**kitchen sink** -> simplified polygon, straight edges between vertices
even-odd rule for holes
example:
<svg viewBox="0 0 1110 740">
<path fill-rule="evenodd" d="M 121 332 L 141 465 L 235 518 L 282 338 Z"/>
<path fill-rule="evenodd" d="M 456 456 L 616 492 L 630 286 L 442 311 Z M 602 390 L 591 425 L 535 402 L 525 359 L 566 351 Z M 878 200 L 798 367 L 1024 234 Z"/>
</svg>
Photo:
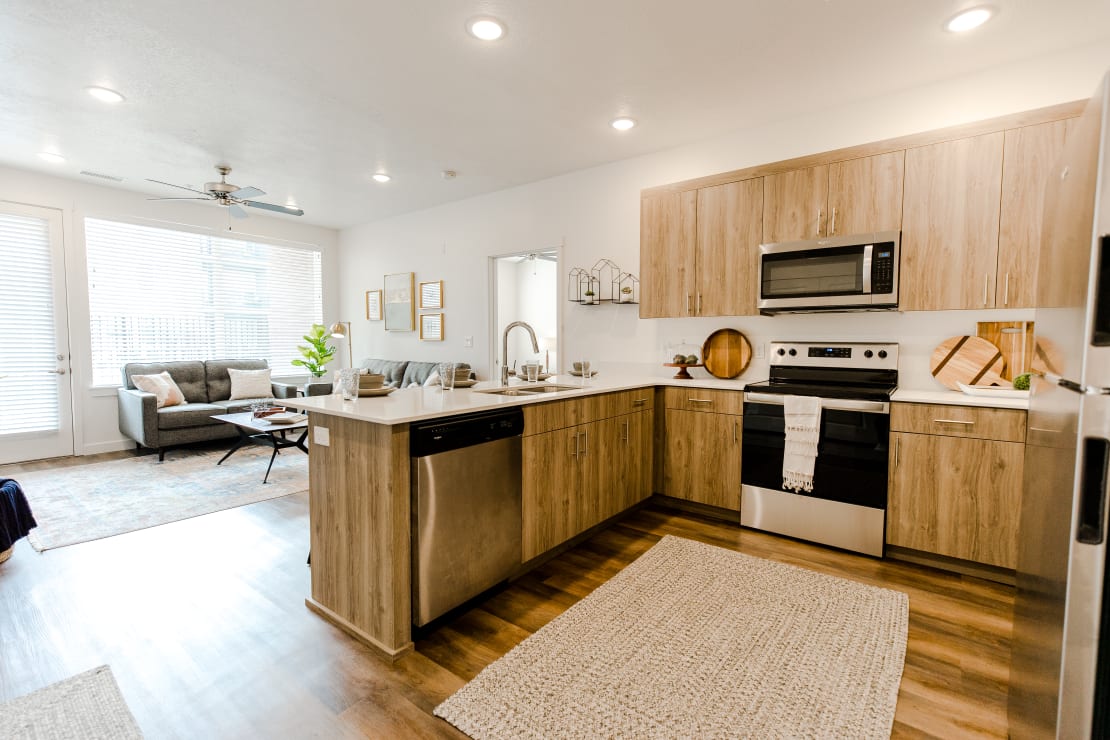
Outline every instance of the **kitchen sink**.
<svg viewBox="0 0 1110 740">
<path fill-rule="evenodd" d="M 581 386 L 549 384 L 539 384 L 535 385 L 521 385 L 474 390 L 474 392 L 507 396 L 523 396 L 527 397 L 573 390 L 581 390 Z"/>
</svg>

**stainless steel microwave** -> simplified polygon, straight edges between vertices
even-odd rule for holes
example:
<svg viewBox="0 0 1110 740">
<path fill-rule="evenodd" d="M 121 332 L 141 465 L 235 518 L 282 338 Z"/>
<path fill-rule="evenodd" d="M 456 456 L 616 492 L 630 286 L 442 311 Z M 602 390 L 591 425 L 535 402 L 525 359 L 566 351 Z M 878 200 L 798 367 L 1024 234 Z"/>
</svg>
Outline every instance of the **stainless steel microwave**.
<svg viewBox="0 0 1110 740">
<path fill-rule="evenodd" d="M 757 307 L 764 314 L 838 311 L 894 310 L 898 307 L 900 232 L 891 231 L 804 241 L 772 243 L 760 245 L 758 277 L 759 292 Z"/>
</svg>

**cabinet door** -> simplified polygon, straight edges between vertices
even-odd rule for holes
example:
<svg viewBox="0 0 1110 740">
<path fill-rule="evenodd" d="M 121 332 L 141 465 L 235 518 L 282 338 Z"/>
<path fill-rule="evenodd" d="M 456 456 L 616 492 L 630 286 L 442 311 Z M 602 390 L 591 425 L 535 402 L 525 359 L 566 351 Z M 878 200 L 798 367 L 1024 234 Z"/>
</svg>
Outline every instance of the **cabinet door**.
<svg viewBox="0 0 1110 740">
<path fill-rule="evenodd" d="M 994 306 L 1002 169 L 1003 131 L 911 149 L 906 152 L 901 250 L 900 307 L 904 310 L 975 309 Z"/>
<path fill-rule="evenodd" d="M 764 181 L 763 240 L 768 243 L 824 237 L 827 218 L 828 182 L 829 170 L 828 164 L 774 175 L 765 176 Z"/>
<path fill-rule="evenodd" d="M 545 552 L 576 534 L 580 480 L 581 441 L 579 426 L 523 437 L 522 559 L 526 561 Z"/>
<path fill-rule="evenodd" d="M 668 409 L 666 413 L 666 440 L 664 458 L 664 494 L 674 497 L 738 511 L 740 504 L 740 482 L 741 416 Z"/>
<path fill-rule="evenodd" d="M 888 153 L 830 164 L 828 209 L 830 214 L 827 235 L 847 235 L 900 229 L 902 218 L 902 195 L 904 176 L 905 151 Z"/>
<path fill-rule="evenodd" d="M 664 193 L 644 196 L 641 201 L 640 246 L 640 267 L 641 289 L 640 318 L 676 317 L 692 315 L 693 311 L 697 200 L 697 190 L 675 193 Z"/>
<path fill-rule="evenodd" d="M 697 236 L 694 312 L 701 316 L 735 316 L 756 314 L 756 285 L 758 262 L 758 249 L 762 237 L 763 189 L 761 177 L 749 180 L 700 189 L 697 198 Z"/>
<path fill-rule="evenodd" d="M 1021 500 L 1024 447 L 1023 443 L 892 432 L 890 478 L 887 520 L 887 542 L 892 545 L 1008 568 L 1016 567 L 1018 526 Z"/>
<path fill-rule="evenodd" d="M 609 453 L 614 446 L 611 440 L 615 428 L 614 419 L 604 419 L 577 427 L 579 438 L 577 445 L 578 453 L 575 459 L 578 473 L 574 493 L 574 515 L 571 536 L 579 534 L 607 518 L 606 512 L 612 507 L 606 501 L 612 490 L 613 466 Z"/>
<path fill-rule="evenodd" d="M 1000 308 L 1033 307 L 1036 273 L 1039 257 L 1045 190 L 1054 164 L 1062 152 L 1069 125 L 1069 121 L 1058 121 L 1005 131 L 997 272 L 998 280 L 995 305 Z"/>
</svg>

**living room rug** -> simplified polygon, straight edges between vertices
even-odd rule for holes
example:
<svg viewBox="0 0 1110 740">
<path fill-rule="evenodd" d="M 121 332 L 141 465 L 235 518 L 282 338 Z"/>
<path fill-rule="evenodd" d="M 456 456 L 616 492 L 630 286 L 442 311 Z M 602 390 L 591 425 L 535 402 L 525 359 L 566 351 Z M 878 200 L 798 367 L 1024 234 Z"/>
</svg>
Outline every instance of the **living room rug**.
<svg viewBox="0 0 1110 740">
<path fill-rule="evenodd" d="M 697 737 L 762 738 L 833 737 L 874 738 L 890 736 L 904 663 L 909 601 L 904 593 L 878 588 L 668 535 L 628 567 L 489 666 L 433 711 L 473 738 Z"/>
<path fill-rule="evenodd" d="M 122 695 L 109 667 L 105 665 L 43 688 L 0 705 L 0 737 L 10 740 L 27 740 L 96 739 L 129 740 L 143 736 Z"/>
<path fill-rule="evenodd" d="M 272 449 L 254 445 L 238 450 L 220 466 L 215 465 L 226 450 L 172 450 L 161 464 L 153 454 L 89 464 L 21 472 L 17 476 L 39 525 L 27 535 L 32 546 L 39 551 L 90 541 L 304 491 L 308 488 L 308 457 L 299 450 L 286 450 L 277 456 L 267 484 L 262 483 Z"/>
</svg>

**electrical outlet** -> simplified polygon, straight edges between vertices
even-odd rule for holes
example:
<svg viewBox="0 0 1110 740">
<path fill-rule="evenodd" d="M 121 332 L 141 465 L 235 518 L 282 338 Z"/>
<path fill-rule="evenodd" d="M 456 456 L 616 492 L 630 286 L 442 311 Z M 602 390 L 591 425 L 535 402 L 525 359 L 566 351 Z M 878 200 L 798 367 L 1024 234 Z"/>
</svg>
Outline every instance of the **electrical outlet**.
<svg viewBox="0 0 1110 740">
<path fill-rule="evenodd" d="M 471 348 L 474 346 L 474 340 L 473 336 L 464 336 L 464 347 Z"/>
<path fill-rule="evenodd" d="M 330 429 L 322 426 L 313 426 L 313 443 L 322 446 L 330 446 Z"/>
<path fill-rule="evenodd" d="M 764 342 L 760 342 L 756 344 L 755 353 L 755 359 L 764 359 L 766 355 L 766 346 Z"/>
</svg>

